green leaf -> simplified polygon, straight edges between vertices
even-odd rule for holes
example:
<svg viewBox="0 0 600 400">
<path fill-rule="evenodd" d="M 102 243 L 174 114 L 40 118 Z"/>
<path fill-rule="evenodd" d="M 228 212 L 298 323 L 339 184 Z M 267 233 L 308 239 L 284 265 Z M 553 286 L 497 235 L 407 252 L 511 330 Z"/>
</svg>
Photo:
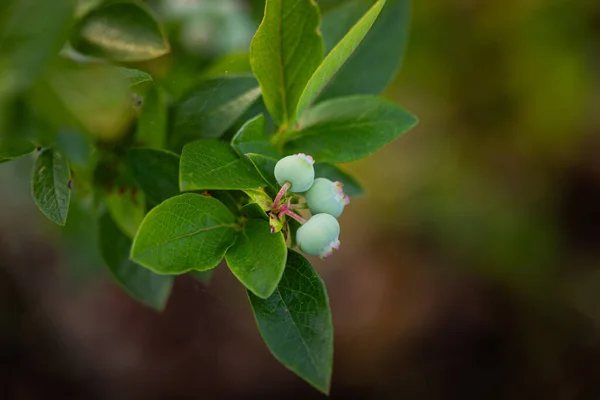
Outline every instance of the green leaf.
<svg viewBox="0 0 600 400">
<path fill-rule="evenodd" d="M 232 139 L 231 146 L 241 155 L 249 153 L 255 153 L 277 158 L 281 157 L 280 156 L 277 151 L 271 144 L 265 126 L 265 118 L 262 113 L 246 122 L 235 135 Z"/>
<path fill-rule="evenodd" d="M 131 190 L 115 191 L 106 196 L 106 204 L 110 215 L 121 230 L 130 238 L 134 237 L 145 215 L 145 199 L 142 192 L 133 187 Z"/>
<path fill-rule="evenodd" d="M 269 222 L 269 218 L 265 211 L 259 204 L 255 203 L 249 203 L 245 205 L 240 209 L 241 214 L 249 218 L 259 219 L 263 219 Z"/>
<path fill-rule="evenodd" d="M 32 185 L 32 190 L 33 198 L 35 203 L 45 216 L 60 225 L 65 225 L 69 208 L 71 192 L 70 186 L 71 180 L 69 164 L 65 156 L 55 150 L 47 149 L 42 152 L 36 160 L 33 168 Z"/>
<path fill-rule="evenodd" d="M 159 274 L 179 274 L 194 270 L 204 271 L 213 268 L 219 264 L 228 248 L 235 242 L 235 219 L 232 213 L 219 201 L 210 197 L 191 193 L 187 193 L 168 199 L 150 211 L 143 221 L 134 240 L 130 257 L 134 261 Z"/>
<path fill-rule="evenodd" d="M 416 117 L 397 105 L 381 98 L 373 96 L 354 96 L 324 102 L 307 111 L 300 122 L 301 130 L 293 133 L 293 139 L 285 145 L 285 150 L 289 153 L 303 153 L 310 154 L 316 160 L 320 162 L 348 162 L 355 161 L 369 155 L 401 135 L 416 125 L 418 121 Z"/>
<path fill-rule="evenodd" d="M 278 184 L 276 179 L 274 175 L 274 170 L 277 160 L 273 158 L 261 155 L 261 154 L 248 153 L 246 156 L 251 162 L 254 166 L 260 175 L 273 189 L 278 190 Z"/>
<path fill-rule="evenodd" d="M 132 242 L 129 238 L 125 236 L 106 212 L 100 219 L 99 227 L 100 231 L 99 236 L 101 254 L 112 276 L 127 292 L 131 297 L 152 308 L 158 310 L 164 309 L 172 289 L 173 283 L 173 277 L 156 274 L 149 270 L 129 260 L 129 254 Z"/>
<path fill-rule="evenodd" d="M 282 276 L 285 266 L 287 254 L 287 248 L 282 232 L 271 234 L 269 222 L 263 219 L 251 219 L 246 222 L 235 243 L 226 253 L 225 258 L 229 267 L 232 272 L 249 291 L 261 298 L 268 298 L 274 291 Z"/>
<path fill-rule="evenodd" d="M 311 0 L 297 0 L 293 1 L 275 0 L 267 0 L 264 17 L 252 41 L 250 49 L 250 64 L 254 73 L 260 84 L 264 101 L 272 117 L 277 125 L 284 128 L 294 122 L 297 103 L 309 79 L 323 58 L 323 42 L 319 32 L 320 14 L 317 5 Z"/>
<path fill-rule="evenodd" d="M 198 140 L 188 144 L 183 148 L 180 166 L 180 187 L 182 191 L 201 190 L 235 190 L 254 189 L 266 186 L 266 184 L 250 163 L 246 162 L 239 158 L 228 143 L 214 140 Z"/>
<path fill-rule="evenodd" d="M 146 147 L 156 148 L 160 149 L 165 147 L 167 132 L 167 114 L 166 97 L 164 92 L 159 86 L 153 86 L 148 92 L 143 102 L 141 114 L 138 119 L 136 129 L 136 138 L 137 143 Z"/>
<path fill-rule="evenodd" d="M 135 69 L 121 67 L 117 69 L 119 69 L 129 83 L 131 88 L 132 87 L 142 83 L 153 81 L 153 79 L 151 75 L 143 71 Z"/>
<path fill-rule="evenodd" d="M 255 102 L 260 95 L 260 90 L 254 77 L 222 77 L 204 81 L 193 89 L 175 105 L 174 111 L 173 142 L 173 147 L 179 147 L 191 140 L 202 138 L 218 138 Z"/>
<path fill-rule="evenodd" d="M 179 158 L 176 154 L 165 151 L 152 149 L 131 149 L 127 156 L 128 162 L 133 178 L 143 191 L 147 197 L 149 205 L 154 206 L 160 204 L 165 200 L 179 194 Z"/>
<path fill-rule="evenodd" d="M 361 94 L 379 94 L 388 86 L 400 67 L 408 39 L 410 16 L 410 0 L 388 0 L 373 26 L 356 50 L 336 74 L 319 98 L 319 101 L 339 97 Z M 323 25 L 322 29 L 325 43 L 336 43 L 342 36 L 328 35 L 345 22 L 348 29 L 361 17 L 367 3 L 363 0 L 353 0 L 323 15 Z"/>
<path fill-rule="evenodd" d="M 315 177 L 321 177 L 326 178 L 332 181 L 338 181 L 344 183 L 343 189 L 344 193 L 351 197 L 363 196 L 365 193 L 363 188 L 356 180 L 338 167 L 334 165 L 326 163 L 317 163 L 314 165 L 315 171 Z"/>
<path fill-rule="evenodd" d="M 329 390 L 333 359 L 333 327 L 329 302 L 324 284 L 307 260 L 299 254 L 291 250 L 288 254 L 285 272 L 275 292 L 266 301 L 248 292 L 249 299 L 262 337 L 273 355 L 288 368 L 312 385 L 327 395 Z"/>
<path fill-rule="evenodd" d="M 74 49 L 83 54 L 96 57 L 105 58 L 115 61 L 131 62 L 148 60 L 162 56 L 170 51 L 170 47 L 162 28 L 148 7 L 138 2 L 122 1 L 113 1 L 101 5 L 90 12 L 74 27 L 70 40 Z"/>
<path fill-rule="evenodd" d="M 19 158 L 32 153 L 35 149 L 35 145 L 29 141 L 20 139 L 12 140 L 9 139 L 0 141 L 0 163 L 14 159 Z"/>
<path fill-rule="evenodd" d="M 240 75 L 248 75 L 252 73 L 249 62 L 249 53 L 237 53 L 235 54 L 227 54 L 217 59 L 204 70 L 202 72 L 202 76 L 207 78 L 212 77 L 216 77 Z"/>
<path fill-rule="evenodd" d="M 1 0 L 0 12 L 0 99 L 6 94 L 17 92 L 31 84 L 42 72 L 48 61 L 57 54 L 67 38 L 73 15 L 73 2 L 69 0 L 40 1 L 36 0 Z"/>
<path fill-rule="evenodd" d="M 271 206 L 273 203 L 273 199 L 266 193 L 264 189 L 247 189 L 243 192 L 250 197 L 251 201 L 259 205 L 262 210 L 266 211 L 270 210 Z"/>
<path fill-rule="evenodd" d="M 297 108 L 297 117 L 300 118 L 302 114 L 315 100 L 346 61 L 352 54 L 368 32 L 377 18 L 385 3 L 385 0 L 380 0 L 367 11 L 364 15 L 350 30 L 344 37 L 329 53 L 311 77 L 299 100 Z"/>
</svg>

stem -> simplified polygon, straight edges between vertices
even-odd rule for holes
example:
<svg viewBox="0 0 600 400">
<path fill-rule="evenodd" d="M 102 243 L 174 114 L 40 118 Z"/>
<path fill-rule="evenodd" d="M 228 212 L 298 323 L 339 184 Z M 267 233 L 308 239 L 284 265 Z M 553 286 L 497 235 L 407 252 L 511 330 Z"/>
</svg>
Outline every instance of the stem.
<svg viewBox="0 0 600 400">
<path fill-rule="evenodd" d="M 287 208 L 282 211 L 283 214 L 286 214 L 294 219 L 300 223 L 303 224 L 306 222 L 306 219 L 305 219 Z"/>
<path fill-rule="evenodd" d="M 273 204 L 273 208 L 277 208 L 279 207 L 279 203 L 283 197 L 287 192 L 291 185 L 289 182 L 285 182 L 281 189 L 278 193 L 275 199 Z"/>
</svg>

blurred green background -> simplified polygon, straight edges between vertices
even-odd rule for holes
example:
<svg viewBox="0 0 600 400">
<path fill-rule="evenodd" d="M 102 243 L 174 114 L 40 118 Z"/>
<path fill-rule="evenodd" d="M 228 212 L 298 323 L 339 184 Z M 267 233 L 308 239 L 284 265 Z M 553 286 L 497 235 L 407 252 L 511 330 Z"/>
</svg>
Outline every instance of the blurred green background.
<svg viewBox="0 0 600 400">
<path fill-rule="evenodd" d="M 600 4 L 596 1 L 537 0 L 521 1 L 413 1 L 410 37 L 402 69 L 384 94 L 420 117 L 420 125 L 370 158 L 347 166 L 365 186 L 368 195 L 353 201 L 342 218 L 341 251 L 332 258 L 314 263 L 327 285 L 332 304 L 336 343 L 331 398 L 467 399 L 600 399 Z M 0 165 L 0 381 L 9 399 L 82 398 L 97 399 L 246 398 L 317 398 L 321 396 L 276 362 L 260 339 L 243 289 L 222 265 L 208 286 L 181 276 L 165 311 L 160 315 L 134 302 L 111 280 L 98 254 L 95 222 L 84 206 L 73 203 L 66 228 L 55 227 L 35 208 L 29 191 L 32 156 Z M 262 12 L 260 1 L 148 1 L 166 25 L 174 52 L 143 66 L 163 78 L 172 93 L 180 93 L 219 55 L 246 51 Z M 39 72 L 17 68 L 16 49 L 32 48 L 27 57 L 39 57 L 40 63 L 61 49 L 62 43 L 32 44 L 26 39 L 37 32 L 68 29 L 69 14 L 49 1 L 23 29 L 22 42 L 10 45 L 0 40 L 0 133 L 7 136 L 39 128 L 38 118 L 52 119 L 58 101 L 48 96 L 48 86 L 40 85 L 27 98 L 19 96 L 28 76 Z M 59 67 L 44 71 L 46 85 L 65 87 L 63 101 L 72 106 L 103 140 L 114 140 L 114 126 L 129 118 L 115 111 L 125 95 L 101 83 L 95 90 L 106 95 L 102 110 L 86 102 L 77 73 Z M 96 1 L 80 1 L 77 10 L 81 14 Z M 97 82 L 106 82 L 106 70 L 96 69 Z M 32 103 L 46 115 L 29 115 Z M 78 146 L 65 132 L 64 145 Z M 324 8 L 335 2 L 320 1 Z"/>
</svg>

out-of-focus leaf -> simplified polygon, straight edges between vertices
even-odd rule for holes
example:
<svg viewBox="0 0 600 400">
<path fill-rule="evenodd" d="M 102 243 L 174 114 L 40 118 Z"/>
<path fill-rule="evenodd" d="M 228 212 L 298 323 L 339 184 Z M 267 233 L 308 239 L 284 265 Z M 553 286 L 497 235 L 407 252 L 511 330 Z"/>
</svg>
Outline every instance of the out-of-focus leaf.
<svg viewBox="0 0 600 400">
<path fill-rule="evenodd" d="M 123 232 L 130 238 L 134 237 L 145 215 L 145 199 L 143 193 L 136 188 L 131 189 L 114 191 L 106 196 L 106 202 L 107 208 L 113 220 Z"/>
<path fill-rule="evenodd" d="M 143 71 L 135 69 L 121 67 L 119 69 L 130 85 L 132 87 L 145 82 L 149 82 L 153 80 L 151 75 Z"/>
<path fill-rule="evenodd" d="M 118 0 L 103 4 L 89 12 L 74 28 L 70 40 L 73 48 L 83 54 L 118 61 L 141 61 L 156 58 L 170 52 L 170 47 L 159 23 L 148 8 L 141 3 L 130 1 L 122 1 Z"/>
<path fill-rule="evenodd" d="M 191 140 L 201 138 L 219 138 L 256 100 L 260 94 L 260 89 L 254 77 L 243 77 L 224 77 L 211 79 L 203 82 L 193 89 L 175 105 L 173 129 L 173 147 L 179 147 Z"/>
<path fill-rule="evenodd" d="M 127 292 L 133 298 L 148 306 L 157 310 L 163 310 L 171 292 L 173 284 L 173 277 L 156 274 L 148 269 L 136 264 L 128 258 L 132 243 L 131 239 L 125 236 L 106 212 L 99 220 L 99 234 L 101 254 L 112 276 Z"/>
<path fill-rule="evenodd" d="M 240 75 L 249 75 L 253 73 L 250 67 L 249 57 L 249 53 L 238 53 L 236 54 L 228 54 L 216 60 L 205 69 L 202 72 L 202 76 L 207 78 L 216 77 L 222 77 Z"/>
<path fill-rule="evenodd" d="M 302 92 L 311 76 L 323 58 L 323 41 L 318 30 L 320 23 L 320 15 L 317 5 L 311 0 L 297 0 L 293 1 L 277 0 L 267 0 L 264 17 L 252 41 L 250 49 L 250 64 L 254 73 L 260 84 L 264 101 L 272 117 L 278 126 L 286 127 L 295 121 L 296 108 Z"/>
<path fill-rule="evenodd" d="M 165 200 L 179 194 L 179 158 L 176 154 L 165 151 L 152 149 L 131 149 L 128 153 L 128 164 L 131 172 L 134 179 L 146 195 L 150 207 L 156 206 Z"/>
<path fill-rule="evenodd" d="M 69 164 L 65 156 L 56 150 L 48 149 L 42 152 L 37 158 L 33 168 L 32 185 L 33 198 L 35 203 L 44 215 L 59 225 L 65 225 L 69 208 L 71 193 L 71 180 Z"/>
<path fill-rule="evenodd" d="M 241 155 L 249 153 L 255 153 L 277 158 L 280 156 L 275 148 L 271 144 L 265 126 L 265 118 L 262 113 L 254 118 L 247 121 L 240 129 L 232 139 L 231 144 L 234 149 Z"/>
<path fill-rule="evenodd" d="M 137 122 L 136 131 L 136 138 L 137 144 L 147 147 L 160 149 L 165 148 L 167 132 L 167 113 L 166 96 L 163 90 L 157 86 L 153 86 L 148 92 L 143 101 L 142 110 Z"/>
<path fill-rule="evenodd" d="M 0 141 L 0 163 L 24 156 L 32 153 L 35 149 L 35 145 L 27 140 L 15 139 L 13 140 L 7 139 Z"/>
</svg>

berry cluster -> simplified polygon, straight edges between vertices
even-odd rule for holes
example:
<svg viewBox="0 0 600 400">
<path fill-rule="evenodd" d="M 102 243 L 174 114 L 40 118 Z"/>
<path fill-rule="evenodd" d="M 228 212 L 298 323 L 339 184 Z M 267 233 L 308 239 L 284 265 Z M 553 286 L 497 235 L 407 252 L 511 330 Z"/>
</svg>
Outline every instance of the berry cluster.
<svg viewBox="0 0 600 400">
<path fill-rule="evenodd" d="M 344 194 L 341 182 L 333 182 L 325 178 L 315 178 L 314 161 L 312 157 L 304 154 L 298 154 L 285 157 L 278 161 L 274 169 L 274 175 L 281 188 L 275 199 L 271 210 L 272 218 L 271 228 L 273 232 L 277 230 L 282 216 L 287 215 L 299 221 L 302 225 L 296 232 L 296 242 L 301 251 L 307 254 L 319 256 L 322 258 L 330 256 L 334 250 L 338 250 L 340 243 L 339 239 L 340 227 L 337 219 L 342 213 L 344 208 L 349 202 L 348 196 Z M 294 212 L 294 208 L 307 208 L 312 212 L 312 217 L 306 220 Z M 306 203 L 291 202 L 298 199 L 296 195 L 289 196 L 288 192 L 295 194 L 301 193 Z"/>
</svg>

